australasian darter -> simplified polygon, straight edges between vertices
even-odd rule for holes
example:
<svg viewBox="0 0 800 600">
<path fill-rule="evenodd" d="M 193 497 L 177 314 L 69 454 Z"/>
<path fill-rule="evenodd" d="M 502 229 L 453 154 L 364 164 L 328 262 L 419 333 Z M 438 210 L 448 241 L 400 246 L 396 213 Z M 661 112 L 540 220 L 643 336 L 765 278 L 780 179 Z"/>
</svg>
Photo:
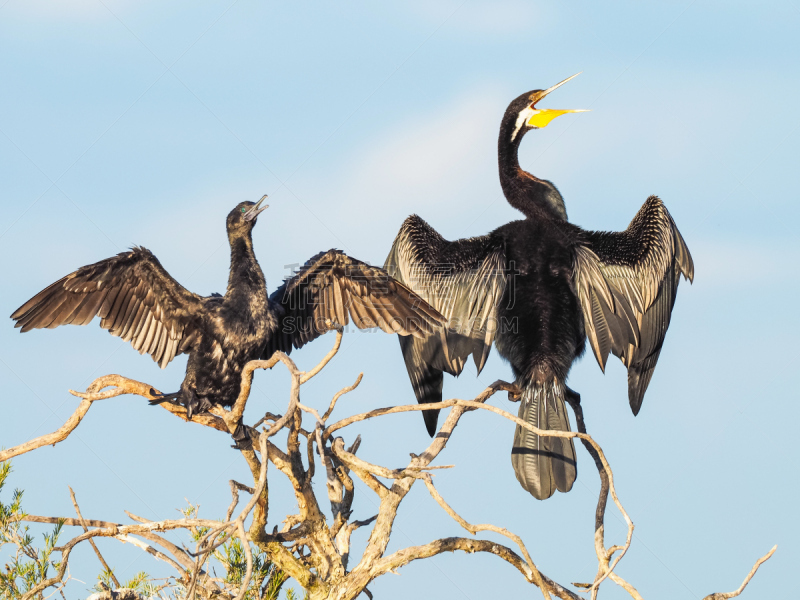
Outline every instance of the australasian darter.
<svg viewBox="0 0 800 600">
<path fill-rule="evenodd" d="M 388 276 L 384 270 L 370 266 L 336 250 L 319 253 L 268 297 L 265 279 L 255 255 L 251 233 L 259 214 L 268 207 L 262 205 L 266 196 L 257 203 L 241 202 L 228 214 L 226 224 L 231 251 L 230 275 L 225 295 L 200 296 L 187 290 L 169 275 L 152 253 L 141 246 L 79 269 L 41 291 L 10 315 L 22 332 L 68 324 L 86 325 L 99 315 L 101 327 L 131 343 L 141 354 L 148 353 L 163 368 L 178 354 L 189 353 L 185 377 L 178 392 L 166 395 L 160 400 L 173 400 L 187 408 L 189 418 L 217 404 L 230 407 L 239 395 L 242 368 L 250 360 L 268 358 L 277 350 L 289 353 L 334 327 L 348 325 L 348 314 L 358 328 L 378 327 L 389 333 L 416 336 L 427 334 L 444 321 L 439 314 L 407 287 Z M 248 437 L 241 426 L 235 436 L 237 442 Z"/>
<path fill-rule="evenodd" d="M 400 344 L 415 394 L 420 404 L 441 401 L 444 371 L 457 377 L 471 353 L 479 373 L 486 362 L 492 342 L 511 366 L 522 395 L 519 417 L 541 429 L 570 430 L 564 395 L 576 394 L 565 385 L 572 362 L 583 353 L 587 337 L 602 370 L 610 352 L 619 357 L 628 369 L 629 404 L 636 416 L 658 359 L 674 305 L 680 274 L 692 281 L 693 263 L 688 248 L 661 199 L 650 196 L 624 232 L 590 232 L 568 222 L 564 200 L 554 185 L 521 169 L 517 152 L 526 132 L 544 127 L 554 118 L 571 110 L 538 109 L 535 104 L 572 77 L 546 90 L 535 90 L 521 95 L 508 106 L 501 123 L 498 144 L 500 182 L 507 201 L 526 218 L 503 225 L 487 235 L 448 242 L 416 214 L 404 221 L 384 266 L 390 274 L 410 287 L 448 318 L 444 344 L 440 332 L 424 338 L 400 335 Z M 570 491 L 576 476 L 576 458 L 572 439 L 539 436 L 517 426 L 512 451 L 512 463 L 519 483 L 537 499 L 548 499 L 555 491 Z M 428 433 L 435 435 L 438 411 L 423 411 Z"/>
</svg>

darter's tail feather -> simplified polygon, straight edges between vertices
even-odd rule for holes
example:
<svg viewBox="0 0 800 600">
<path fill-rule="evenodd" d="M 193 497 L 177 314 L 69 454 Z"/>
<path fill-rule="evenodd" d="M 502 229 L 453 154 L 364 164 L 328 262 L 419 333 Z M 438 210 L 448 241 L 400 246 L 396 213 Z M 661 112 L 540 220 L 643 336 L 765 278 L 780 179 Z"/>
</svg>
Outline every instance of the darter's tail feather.
<svg viewBox="0 0 800 600">
<path fill-rule="evenodd" d="M 539 500 L 547 499 L 556 491 L 567 492 L 571 489 L 577 475 L 575 450 L 572 438 L 542 437 L 517 425 L 512 450 L 512 463 L 516 476 L 522 487 Z M 565 385 L 560 382 L 549 382 L 544 384 L 528 383 L 523 389 L 523 395 L 519 411 L 519 418 L 541 430 L 552 430 L 571 431 L 565 404 Z"/>
</svg>

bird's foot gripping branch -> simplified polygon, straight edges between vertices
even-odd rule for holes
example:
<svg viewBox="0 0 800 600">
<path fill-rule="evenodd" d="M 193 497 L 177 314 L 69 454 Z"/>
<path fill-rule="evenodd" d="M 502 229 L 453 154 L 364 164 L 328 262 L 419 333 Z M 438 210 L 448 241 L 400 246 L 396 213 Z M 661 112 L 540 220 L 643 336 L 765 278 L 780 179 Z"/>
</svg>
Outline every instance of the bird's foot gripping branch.
<svg viewBox="0 0 800 600">
<path fill-rule="evenodd" d="M 182 519 L 150 521 L 129 513 L 130 525 L 83 518 L 73 495 L 77 518 L 35 516 L 23 513 L 18 502 L 0 506 L 0 542 L 24 545 L 19 529 L 22 522 L 51 523 L 58 527 L 79 527 L 80 533 L 61 546 L 48 542 L 47 567 L 39 576 L 19 583 L 10 567 L 0 582 L 0 592 L 25 600 L 42 597 L 48 587 L 60 591 L 69 581 L 70 552 L 83 541 L 91 543 L 115 591 L 105 590 L 93 595 L 92 599 L 163 597 L 239 600 L 276 598 L 284 581 L 291 577 L 314 599 L 354 600 L 362 592 L 371 597 L 367 586 L 377 578 L 412 562 L 455 551 L 491 553 L 512 565 L 547 598 L 576 599 L 586 592 L 594 600 L 602 583 L 609 580 L 622 587 L 635 600 L 642 597 L 634 587 L 614 571 L 632 542 L 633 524 L 616 495 L 613 473 L 599 445 L 586 432 L 578 398 L 568 398 L 578 416 L 578 432 L 541 431 L 504 410 L 485 404 L 498 391 L 516 392 L 514 386 L 498 380 L 472 401 L 454 399 L 432 404 L 387 407 L 329 422 L 339 400 L 358 386 L 362 377 L 335 394 L 324 413 L 301 402 L 300 387 L 317 374 L 338 351 L 342 332 L 338 332 L 335 346 L 317 367 L 305 373 L 287 356 L 279 351 L 270 360 L 249 362 L 243 372 L 241 394 L 230 411 L 217 407 L 210 413 L 195 415 L 191 421 L 232 435 L 240 426 L 255 369 L 271 368 L 281 361 L 292 377 L 289 399 L 284 415 L 268 414 L 252 426 L 246 426 L 253 446 L 239 449 L 252 474 L 252 486 L 230 481 L 232 501 L 223 520 L 200 519 L 190 506 Z M 522 538 L 500 526 L 468 523 L 434 486 L 433 471 L 454 465 L 434 465 L 464 414 L 478 410 L 491 412 L 543 436 L 578 437 L 593 457 L 602 481 L 596 512 L 594 538 L 599 570 L 591 583 L 575 584 L 578 594 L 540 572 Z M 362 438 L 355 434 L 349 444 L 336 434 L 363 421 L 408 411 L 451 409 L 430 445 L 403 467 L 391 468 L 375 464 L 356 455 Z M 486 530 L 508 538 L 510 545 L 473 537 L 448 537 L 388 552 L 393 525 L 404 499 L 417 482 L 425 486 L 441 508 L 472 536 Z M 99 536 L 137 545 L 175 570 L 175 574 L 160 585 L 150 581 L 146 592 L 121 585 L 93 542 Z M 161 395 L 151 386 L 113 374 L 95 380 L 84 393 L 72 392 L 83 399 L 73 415 L 57 431 L 1 452 L 0 461 L 62 441 L 74 430 L 94 402 L 124 394 L 135 394 L 152 401 Z M 292 484 L 297 510 L 277 526 L 269 516 L 268 463 Z M 604 520 L 609 493 L 628 526 L 625 544 L 605 547 Z M 378 513 L 354 518 L 352 507 L 356 491 L 353 475 L 378 497 Z M 366 547 L 359 557 L 351 555 L 350 537 L 356 529 L 371 527 Z M 737 591 L 707 595 L 706 600 L 738 597 L 759 567 L 774 550 L 758 561 Z M 169 541 L 169 531 L 188 530 L 196 543 L 193 551 Z M 327 483 L 327 500 L 318 497 L 312 484 L 318 466 Z M 232 576 L 232 551 L 244 557 L 238 576 Z M 186 420 L 185 407 L 165 402 L 161 406 Z M 240 490 L 250 494 L 249 502 L 236 514 Z M 210 567 L 215 559 L 228 571 L 222 578 Z M 281 430 L 286 434 L 285 445 L 272 441 Z M 60 552 L 60 561 L 49 557 Z"/>
</svg>

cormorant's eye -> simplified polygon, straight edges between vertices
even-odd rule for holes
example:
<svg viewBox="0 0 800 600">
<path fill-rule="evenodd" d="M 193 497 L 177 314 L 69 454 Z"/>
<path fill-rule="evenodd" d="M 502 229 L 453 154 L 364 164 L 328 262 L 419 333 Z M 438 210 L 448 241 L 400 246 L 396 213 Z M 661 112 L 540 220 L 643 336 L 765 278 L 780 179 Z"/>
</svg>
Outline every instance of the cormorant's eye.
<svg viewBox="0 0 800 600">
<path fill-rule="evenodd" d="M 245 213 L 246 212 L 246 208 L 242 207 L 241 210 L 242 213 Z"/>
</svg>

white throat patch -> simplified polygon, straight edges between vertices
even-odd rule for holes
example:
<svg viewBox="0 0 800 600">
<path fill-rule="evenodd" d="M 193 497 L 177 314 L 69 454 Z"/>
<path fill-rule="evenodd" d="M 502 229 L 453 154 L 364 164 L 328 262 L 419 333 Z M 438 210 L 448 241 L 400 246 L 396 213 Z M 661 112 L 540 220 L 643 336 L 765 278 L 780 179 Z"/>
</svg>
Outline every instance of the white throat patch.
<svg viewBox="0 0 800 600">
<path fill-rule="evenodd" d="M 532 108 L 528 106 L 520 112 L 517 118 L 514 129 L 511 136 L 511 141 L 513 142 L 523 126 L 532 116 L 538 112 L 537 110 Z"/>
</svg>

